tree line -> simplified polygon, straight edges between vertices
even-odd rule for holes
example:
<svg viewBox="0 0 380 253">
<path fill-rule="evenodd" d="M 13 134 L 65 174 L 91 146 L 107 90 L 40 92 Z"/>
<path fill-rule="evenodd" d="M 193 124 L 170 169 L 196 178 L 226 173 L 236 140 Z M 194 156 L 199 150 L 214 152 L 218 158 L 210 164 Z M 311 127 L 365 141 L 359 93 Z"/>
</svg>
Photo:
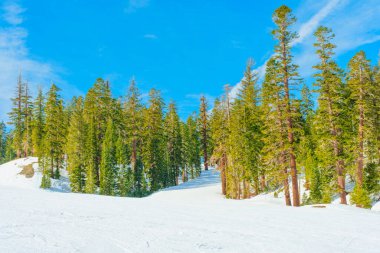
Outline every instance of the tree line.
<svg viewBox="0 0 380 253">
<path fill-rule="evenodd" d="M 320 62 L 314 66 L 315 73 L 312 91 L 305 85 L 298 72 L 298 67 L 293 61 L 292 46 L 299 35 L 290 29 L 296 20 L 290 8 L 281 5 L 273 14 L 275 29 L 271 32 L 276 42 L 273 56 L 266 63 L 265 77 L 260 84 L 257 72 L 252 70 L 253 62 L 249 61 L 237 95 L 233 98 L 227 85 L 225 95 L 215 101 L 210 119 L 210 133 L 213 144 L 211 162 L 217 166 L 221 172 L 222 191 L 229 198 L 237 199 L 246 198 L 268 191 L 283 192 L 286 205 L 298 206 L 302 204 L 323 203 L 331 203 L 333 196 L 339 196 L 341 204 L 347 204 L 347 189 L 346 182 L 354 183 L 354 188 L 350 194 L 350 201 L 360 207 L 371 207 L 371 200 L 377 200 L 380 189 L 380 70 L 379 66 L 373 67 L 363 51 L 356 53 L 349 62 L 347 72 L 339 67 L 334 57 L 335 46 L 333 42 L 334 35 L 331 29 L 321 26 L 314 33 L 315 39 L 314 48 Z M 303 185 L 309 193 L 300 196 L 300 190 L 299 174 L 303 174 Z M 317 106 L 311 96 L 314 92 L 317 96 Z"/>
<path fill-rule="evenodd" d="M 51 179 L 59 179 L 61 170 L 67 168 L 72 192 L 98 193 L 106 195 L 131 196 L 143 196 L 163 188 L 179 184 L 179 178 L 184 182 L 200 175 L 201 167 L 201 145 L 204 140 L 201 135 L 202 129 L 201 119 L 195 113 L 189 116 L 184 123 L 178 116 L 176 104 L 172 102 L 166 107 L 159 91 L 154 89 L 149 90 L 149 102 L 145 106 L 141 100 L 141 96 L 134 80 L 131 81 L 126 97 L 116 99 L 112 97 L 109 83 L 99 78 L 85 96 L 74 97 L 66 106 L 60 95 L 60 90 L 54 83 L 45 95 L 40 88 L 36 97 L 32 102 L 27 83 L 23 82 L 20 75 L 18 82 L 12 110 L 9 114 L 13 130 L 7 135 L 11 142 L 7 147 L 11 159 L 15 157 L 38 156 L 43 173 L 41 188 L 51 187 Z M 203 100 L 201 108 L 205 108 L 205 100 Z"/>
<path fill-rule="evenodd" d="M 113 99 L 108 82 L 99 78 L 84 97 L 74 97 L 66 106 L 60 96 L 58 87 L 53 84 L 46 95 L 40 89 L 33 103 L 26 84 L 19 79 L 10 117 L 13 130 L 6 136 L 3 124 L 0 128 L 1 146 L 0 153 L 3 160 L 31 155 L 39 156 L 44 175 L 40 187 L 49 188 L 51 178 L 59 178 L 60 169 L 67 168 L 70 178 L 71 187 L 74 192 L 99 193 L 109 195 L 132 196 L 142 196 L 165 187 L 179 184 L 179 177 L 183 181 L 200 176 L 202 159 L 204 169 L 213 164 L 220 172 L 223 194 L 228 198 L 236 199 L 249 198 L 263 192 L 274 191 L 276 195 L 284 193 L 286 205 L 300 206 L 301 204 L 330 203 L 335 196 L 339 196 L 341 204 L 347 204 L 347 193 L 351 203 L 368 208 L 380 192 L 380 66 L 373 67 L 363 51 L 356 53 L 349 62 L 346 71 L 338 65 L 334 56 L 336 47 L 333 43 L 334 35 L 331 29 L 321 26 L 315 31 L 314 49 L 319 61 L 314 67 L 313 89 L 309 88 L 300 76 L 292 54 L 292 47 L 299 35 L 291 29 L 296 20 L 290 8 L 281 5 L 273 14 L 274 27 L 272 34 L 276 42 L 273 55 L 266 63 L 265 77 L 260 81 L 252 59 L 248 61 L 238 92 L 233 97 L 230 86 L 225 86 L 225 94 L 215 100 L 211 112 L 205 97 L 201 97 L 199 113 L 190 115 L 185 122 L 180 121 L 174 101 L 166 106 L 158 90 L 151 89 L 148 104 L 142 103 L 138 88 L 132 79 L 127 95 L 122 99 Z M 308 191 L 301 197 L 299 190 L 301 183 Z M 354 185 L 353 191 L 347 189 L 346 182 Z"/>
</svg>

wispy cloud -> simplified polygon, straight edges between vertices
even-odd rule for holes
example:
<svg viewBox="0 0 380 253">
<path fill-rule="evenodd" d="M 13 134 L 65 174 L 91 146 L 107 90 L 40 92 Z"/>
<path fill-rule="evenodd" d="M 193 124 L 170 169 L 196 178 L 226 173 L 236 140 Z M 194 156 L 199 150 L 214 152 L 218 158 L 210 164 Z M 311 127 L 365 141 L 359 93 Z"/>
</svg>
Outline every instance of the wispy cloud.
<svg viewBox="0 0 380 253">
<path fill-rule="evenodd" d="M 337 45 L 336 52 L 336 57 L 366 44 L 374 43 L 380 40 L 380 14 L 380 2 L 376 0 L 358 1 L 347 0 L 343 1 L 339 1 L 331 15 L 326 15 L 324 19 L 319 22 L 313 29 L 310 29 L 309 35 L 302 40 L 296 48 L 295 59 L 296 63 L 300 66 L 300 72 L 302 76 L 309 77 L 314 71 L 312 66 L 316 64 L 318 60 L 313 45 L 315 39 L 314 36 L 309 36 L 314 32 L 318 25 L 323 25 L 332 28 L 332 29 L 336 36 L 333 42 Z"/>
<path fill-rule="evenodd" d="M 153 40 L 158 39 L 158 36 L 154 34 L 146 34 L 145 33 L 144 38 Z"/>
<path fill-rule="evenodd" d="M 59 67 L 47 62 L 35 59 L 30 53 L 26 45 L 28 34 L 27 29 L 21 27 L 23 18 L 21 15 L 22 11 L 14 11 L 17 10 L 25 10 L 21 6 L 9 8 L 9 6 L 16 6 L 15 3 L 8 2 L 2 9 L 3 13 L 3 18 L 8 24 L 0 28 L 0 105 L 0 120 L 7 120 L 7 112 L 9 112 L 11 105 L 10 99 L 14 94 L 18 75 L 21 70 L 24 78 L 23 79 L 28 82 L 31 91 L 35 91 L 38 86 L 42 86 L 46 90 L 52 81 L 57 83 L 61 88 L 68 87 L 67 83 L 63 81 L 59 74 L 61 70 Z M 18 13 L 17 20 L 13 14 Z M 14 18 L 9 19 L 12 15 Z M 73 87 L 69 87 L 73 90 Z"/>
<path fill-rule="evenodd" d="M 343 5 L 348 1 L 344 0 L 332 0 L 327 2 L 325 6 L 321 9 L 308 20 L 301 25 L 298 31 L 298 33 L 299 37 L 295 40 L 294 39 L 293 45 L 295 45 L 303 42 L 305 38 L 306 38 L 311 35 L 324 19 L 333 11 L 340 5 Z"/>
<path fill-rule="evenodd" d="M 127 13 L 132 13 L 138 10 L 139 9 L 144 8 L 148 6 L 149 6 L 150 1 L 148 0 L 128 0 L 128 2 L 127 7 L 123 10 Z"/>
<path fill-rule="evenodd" d="M 304 77 L 308 77 L 312 74 L 313 70 L 312 66 L 315 65 L 318 60 L 313 47 L 314 38 L 313 35 L 318 26 L 323 25 L 332 28 L 336 35 L 334 42 L 337 46 L 336 55 L 337 56 L 363 45 L 376 42 L 380 40 L 380 14 L 380 2 L 377 0 L 357 1 L 351 0 L 323 0 L 317 2 L 313 0 L 306 0 L 295 13 L 307 18 L 300 19 L 297 31 L 299 36 L 293 43 L 295 50 L 295 61 L 300 67 L 300 74 Z M 267 61 L 265 63 L 254 70 L 258 72 L 259 77 L 262 79 L 265 74 L 265 68 Z M 230 93 L 231 97 L 235 97 L 241 85 L 239 81 L 232 89 Z M 310 13 L 314 13 L 310 18 Z"/>
<path fill-rule="evenodd" d="M 11 25 L 18 25 L 22 23 L 23 21 L 22 13 L 26 10 L 25 9 L 15 2 L 8 1 L 4 3 L 2 7 L 3 7 L 4 12 L 2 16 L 5 21 Z"/>
</svg>

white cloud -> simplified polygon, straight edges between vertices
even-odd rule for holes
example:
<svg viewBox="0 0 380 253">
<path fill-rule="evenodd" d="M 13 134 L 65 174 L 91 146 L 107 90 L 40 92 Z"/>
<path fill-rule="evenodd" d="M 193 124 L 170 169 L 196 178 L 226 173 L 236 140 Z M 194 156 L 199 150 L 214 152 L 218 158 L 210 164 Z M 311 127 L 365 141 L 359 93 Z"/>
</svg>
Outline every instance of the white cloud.
<svg viewBox="0 0 380 253">
<path fill-rule="evenodd" d="M 351 0 L 323 0 L 317 2 L 313 0 L 306 0 L 299 8 L 296 13 L 302 17 L 309 17 L 300 20 L 297 31 L 300 36 L 293 43 L 295 51 L 294 57 L 295 61 L 300 67 L 300 73 L 302 77 L 309 77 L 314 71 L 312 67 L 318 60 L 313 46 L 314 40 L 313 34 L 319 25 L 323 25 L 331 28 L 337 34 L 334 42 L 337 46 L 336 52 L 336 56 L 363 45 L 373 43 L 380 40 L 380 2 L 377 0 L 357 1 Z M 261 79 L 265 76 L 265 70 L 266 62 L 254 70 L 258 72 Z M 239 81 L 233 88 L 230 93 L 231 97 L 235 97 L 241 85 Z M 316 13 L 309 18 L 312 12 Z"/>
<path fill-rule="evenodd" d="M 11 25 L 18 25 L 22 23 L 23 22 L 23 18 L 21 14 L 26 10 L 23 8 L 18 4 L 17 3 L 8 1 L 4 3 L 3 8 L 4 12 L 3 17 L 4 20 Z"/>
<path fill-rule="evenodd" d="M 319 24 L 326 26 L 332 29 L 336 36 L 333 42 L 337 45 L 335 58 L 336 57 L 366 44 L 374 43 L 380 40 L 380 14 L 380 2 L 376 0 L 359 1 L 347 0 L 340 3 L 332 14 L 325 17 Z M 300 72 L 303 77 L 310 77 L 314 71 L 312 66 L 316 64 L 318 61 L 313 44 L 315 39 L 314 36 L 310 36 L 317 27 L 316 25 L 305 39 L 296 46 L 295 62 L 300 66 Z"/>
<path fill-rule="evenodd" d="M 300 27 L 298 31 L 299 36 L 295 41 L 294 39 L 293 45 L 299 44 L 300 43 L 306 38 L 311 35 L 323 20 L 324 19 L 333 11 L 340 5 L 342 5 L 347 2 L 345 1 L 347 0 L 331 0 L 326 3 L 326 5 L 315 14 L 307 21 L 303 23 Z"/>
<path fill-rule="evenodd" d="M 153 40 L 158 39 L 158 36 L 154 34 L 146 34 L 145 33 L 144 38 L 148 39 L 152 39 Z"/>
<path fill-rule="evenodd" d="M 149 4 L 149 0 L 128 0 L 128 2 L 127 7 L 123 10 L 127 13 L 132 13 L 136 11 L 138 9 L 144 8 L 148 6 Z"/>
<path fill-rule="evenodd" d="M 38 86 L 44 87 L 45 92 L 52 81 L 62 88 L 69 86 L 59 77 L 60 68 L 52 64 L 34 58 L 29 51 L 26 45 L 26 41 L 28 37 L 28 30 L 20 26 L 23 18 L 18 16 L 19 20 L 12 23 L 10 23 L 8 19 L 9 26 L 0 27 L 0 105 L 0 120 L 8 120 L 7 114 L 11 107 L 11 103 L 10 99 L 14 94 L 19 72 L 22 71 L 23 79 L 28 82 L 31 92 L 36 91 Z M 3 18 L 13 16 L 9 13 L 15 13 L 13 8 L 8 8 L 9 4 L 2 7 L 4 12 Z M 78 92 L 71 87 L 72 92 Z M 20 5 L 18 8 L 23 9 Z M 18 26 L 13 26 L 17 23 Z"/>
</svg>

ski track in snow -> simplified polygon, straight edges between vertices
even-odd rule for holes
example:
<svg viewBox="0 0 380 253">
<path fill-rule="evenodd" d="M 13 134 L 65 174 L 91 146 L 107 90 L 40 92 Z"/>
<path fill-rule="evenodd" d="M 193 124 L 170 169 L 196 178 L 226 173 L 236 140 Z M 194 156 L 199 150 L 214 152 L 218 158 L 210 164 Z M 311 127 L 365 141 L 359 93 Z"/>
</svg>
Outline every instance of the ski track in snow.
<svg viewBox="0 0 380 253">
<path fill-rule="evenodd" d="M 263 195 L 247 200 L 227 200 L 221 194 L 218 171 L 214 170 L 203 172 L 201 177 L 178 186 L 169 188 L 140 199 L 69 193 L 61 189 L 67 189 L 67 182 L 54 182 L 55 190 L 51 191 L 42 190 L 38 188 L 39 173 L 30 180 L 16 174 L 22 169 L 17 166 L 37 161 L 30 158 L 17 160 L 0 166 L 0 252 L 92 252 L 155 252 L 309 252 L 370 252 L 380 252 L 380 213 L 348 206 L 329 205 L 325 208 L 313 208 L 309 206 L 297 208 L 286 207 L 281 199 L 274 199 L 272 194 Z"/>
</svg>

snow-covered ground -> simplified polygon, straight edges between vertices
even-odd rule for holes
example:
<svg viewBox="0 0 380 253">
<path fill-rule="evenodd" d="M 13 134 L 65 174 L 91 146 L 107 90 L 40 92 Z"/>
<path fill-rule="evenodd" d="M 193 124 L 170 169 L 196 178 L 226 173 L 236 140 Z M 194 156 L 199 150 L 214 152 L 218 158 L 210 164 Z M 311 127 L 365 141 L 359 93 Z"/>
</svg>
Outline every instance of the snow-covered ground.
<svg viewBox="0 0 380 253">
<path fill-rule="evenodd" d="M 56 182 L 56 187 L 50 191 L 38 189 L 39 172 L 27 180 L 23 175 L 16 175 L 22 170 L 18 166 L 37 161 L 31 158 L 27 160 L 18 160 L 0 166 L 0 252 L 135 252 L 293 252 L 380 252 L 380 213 L 348 206 L 330 205 L 324 208 L 303 207 L 299 208 L 285 207 L 282 199 L 275 199 L 272 194 L 262 195 L 249 200 L 236 201 L 224 199 L 221 194 L 218 171 L 213 170 L 203 172 L 201 177 L 190 182 L 157 193 L 145 198 L 139 199 L 68 193 L 64 191 L 66 183 Z"/>
</svg>

